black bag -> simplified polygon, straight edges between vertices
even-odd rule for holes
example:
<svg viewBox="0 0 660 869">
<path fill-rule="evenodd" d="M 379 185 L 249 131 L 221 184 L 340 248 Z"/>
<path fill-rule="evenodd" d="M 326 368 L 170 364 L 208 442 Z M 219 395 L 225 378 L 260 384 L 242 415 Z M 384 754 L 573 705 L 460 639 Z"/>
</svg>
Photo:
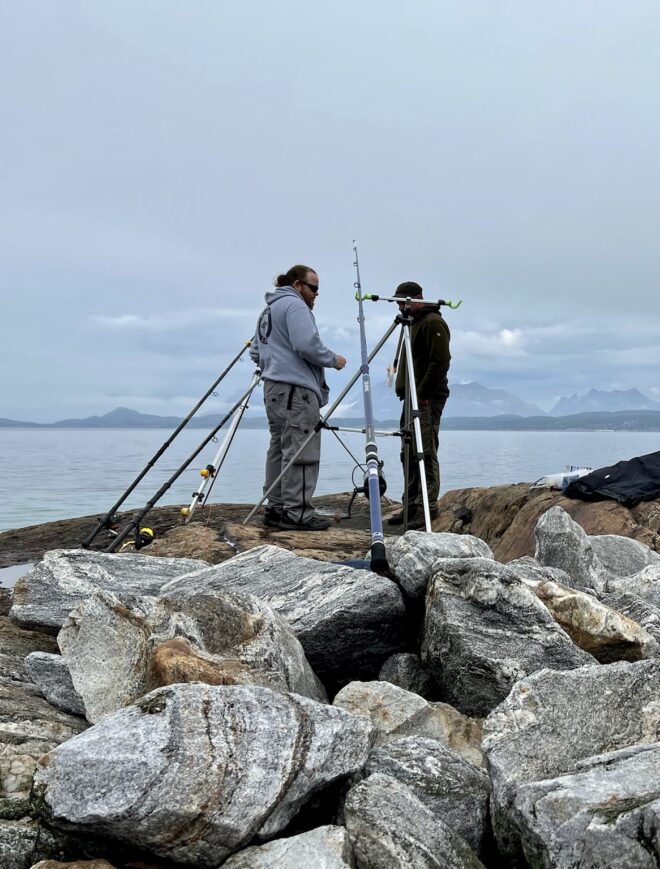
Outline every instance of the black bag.
<svg viewBox="0 0 660 869">
<path fill-rule="evenodd" d="M 570 498 L 595 501 L 611 498 L 626 507 L 632 507 L 642 501 L 648 501 L 660 497 L 660 451 L 617 463 L 609 467 L 598 469 L 570 483 L 563 494 Z"/>
</svg>

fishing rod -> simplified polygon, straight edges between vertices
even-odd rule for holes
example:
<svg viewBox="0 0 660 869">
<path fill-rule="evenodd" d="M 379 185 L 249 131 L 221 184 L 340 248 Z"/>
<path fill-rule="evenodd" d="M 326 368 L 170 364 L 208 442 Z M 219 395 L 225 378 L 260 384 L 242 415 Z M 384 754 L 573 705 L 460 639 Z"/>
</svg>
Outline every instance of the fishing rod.
<svg viewBox="0 0 660 869">
<path fill-rule="evenodd" d="M 210 395 L 216 395 L 215 390 L 219 384 L 240 359 L 243 354 L 251 345 L 253 339 L 249 339 L 202 397 L 148 462 L 147 464 L 117 501 L 108 511 L 103 518 L 99 519 L 96 527 L 88 537 L 81 545 L 84 549 L 89 548 L 96 537 L 101 530 L 115 530 L 117 525 L 115 513 L 168 448 Z"/>
<path fill-rule="evenodd" d="M 254 377 L 248 389 L 209 434 L 179 468 L 174 472 L 142 509 L 124 528 L 119 531 L 105 552 L 114 552 L 132 530 L 136 530 L 135 547 L 137 551 L 144 543 L 140 536 L 140 523 L 147 514 L 164 494 L 206 446 L 210 442 L 214 439 L 216 435 L 249 397 L 262 377 Z"/>
<path fill-rule="evenodd" d="M 181 512 L 185 519 L 186 524 L 190 521 L 196 508 L 200 503 L 203 507 L 208 501 L 214 485 L 230 448 L 239 425 L 248 406 L 249 399 L 253 389 L 261 379 L 261 371 L 258 367 L 254 372 L 249 391 L 235 413 L 231 424 L 212 462 L 199 472 L 203 479 L 197 490 L 193 495 L 190 506 L 182 508 Z"/>
<path fill-rule="evenodd" d="M 362 389 L 365 420 L 365 452 L 367 469 L 365 483 L 365 494 L 368 494 L 371 531 L 371 571 L 380 574 L 390 571 L 385 548 L 380 500 L 381 496 L 381 464 L 378 459 L 373 410 L 368 350 L 366 336 L 357 242 L 353 239 L 354 265 L 357 274 L 354 286 L 356 290 L 355 297 L 358 302 L 358 320 L 360 329 Z"/>
</svg>

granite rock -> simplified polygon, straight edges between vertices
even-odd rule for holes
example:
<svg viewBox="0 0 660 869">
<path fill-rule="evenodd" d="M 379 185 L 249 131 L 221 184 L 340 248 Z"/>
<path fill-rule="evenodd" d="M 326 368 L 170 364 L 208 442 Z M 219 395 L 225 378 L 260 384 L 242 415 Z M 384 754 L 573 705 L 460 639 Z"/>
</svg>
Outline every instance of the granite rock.
<svg viewBox="0 0 660 869">
<path fill-rule="evenodd" d="M 613 592 L 602 596 L 601 600 L 604 604 L 635 621 L 660 644 L 660 606 L 657 606 L 630 592 Z"/>
<path fill-rule="evenodd" d="M 441 821 L 403 784 L 395 779 L 380 773 L 374 773 L 350 789 L 344 807 L 347 829 L 354 848 L 358 869 L 476 869 L 482 865 L 475 854 L 463 840 Z"/>
<path fill-rule="evenodd" d="M 493 823 L 500 846 L 505 853 L 514 853 L 520 849 L 519 837 L 511 820 L 511 810 L 521 785 L 575 773 L 580 761 L 598 754 L 656 742 L 660 734 L 660 662 L 656 659 L 631 663 L 621 662 L 607 665 L 587 666 L 569 671 L 544 670 L 518 682 L 504 702 L 487 717 L 484 727 L 483 747 L 493 789 Z"/>
<path fill-rule="evenodd" d="M 23 682 L 30 681 L 25 665 L 25 657 L 35 651 L 51 653 L 58 653 L 58 648 L 55 638 L 44 633 L 22 629 L 15 625 L 5 616 L 0 616 L 0 678 Z"/>
<path fill-rule="evenodd" d="M 28 797 L 34 772 L 38 759 L 45 753 L 84 730 L 88 724 L 78 716 L 73 716 L 54 708 L 34 685 L 0 678 L 0 817 L 15 817 L 16 801 L 24 801 Z"/>
<path fill-rule="evenodd" d="M 436 740 L 420 737 L 405 737 L 373 749 L 365 768 L 365 774 L 380 773 L 394 778 L 407 786 L 432 814 L 465 840 L 477 854 L 485 855 L 491 843 L 489 813 L 490 784 L 487 774 Z"/>
<path fill-rule="evenodd" d="M 543 668 L 570 669 L 594 662 L 592 656 L 577 647 L 527 585 L 505 566 L 490 559 L 478 558 L 436 560 L 427 596 L 422 645 L 422 660 L 440 686 L 442 698 L 463 713 L 472 716 L 484 716 L 506 697 L 516 681 Z"/>
<path fill-rule="evenodd" d="M 525 557 L 508 563 L 507 569 L 513 572 L 530 587 L 575 644 L 592 655 L 601 663 L 609 663 L 618 660 L 638 660 L 659 655 L 660 650 L 657 640 L 632 619 L 610 607 L 590 594 L 574 589 L 567 584 L 571 580 L 559 569 L 541 567 L 533 558 Z"/>
<path fill-rule="evenodd" d="M 386 681 L 403 689 L 419 695 L 427 699 L 432 699 L 438 690 L 431 675 L 423 666 L 418 655 L 411 653 L 399 653 L 387 659 L 381 668 L 378 678 L 381 681 Z"/>
<path fill-rule="evenodd" d="M 585 759 L 574 773 L 523 785 L 519 788 L 511 814 L 520 839 L 522 851 L 530 865 L 572 869 L 576 867 L 616 867 L 620 869 L 656 869 L 660 860 L 660 843 L 658 837 L 660 830 L 660 747 L 657 743 L 608 753 Z"/>
<path fill-rule="evenodd" d="M 435 533 L 414 530 L 407 532 L 387 547 L 388 560 L 406 594 L 412 598 L 423 598 L 430 578 L 433 572 L 433 563 L 440 558 L 468 558 L 473 557 L 492 558 L 493 554 L 489 546 L 483 541 L 469 534 Z"/>
<path fill-rule="evenodd" d="M 355 865 L 353 851 L 347 831 L 341 826 L 326 825 L 295 836 L 274 840 L 261 846 L 253 846 L 242 851 L 229 858 L 223 865 L 223 869 L 301 869 L 305 867 L 312 869 L 352 869 Z"/>
<path fill-rule="evenodd" d="M 290 623 L 314 671 L 326 685 L 336 686 L 358 678 L 376 678 L 384 659 L 405 648 L 404 629 L 405 608 L 401 592 L 394 583 L 371 572 L 300 557 L 274 546 L 261 546 L 239 555 L 222 564 L 194 572 L 168 583 L 162 590 L 163 595 L 176 596 L 179 600 L 187 595 L 200 593 L 213 594 L 229 591 L 248 592 L 264 600 Z"/>
<path fill-rule="evenodd" d="M 22 627 L 48 629 L 53 633 L 57 632 L 71 611 L 96 591 L 103 590 L 115 593 L 121 598 L 125 595 L 158 595 L 162 586 L 174 578 L 204 566 L 204 562 L 187 559 L 152 558 L 136 554 L 111 554 L 80 550 L 52 550 L 15 584 L 10 619 Z"/>
<path fill-rule="evenodd" d="M 85 708 L 81 698 L 74 688 L 69 669 L 62 655 L 43 652 L 33 652 L 26 657 L 25 662 L 27 672 L 31 680 L 42 691 L 48 702 L 62 711 L 81 716 L 85 716 Z"/>
<path fill-rule="evenodd" d="M 160 688 L 58 747 L 43 760 L 35 775 L 32 799 L 42 815 L 58 827 L 126 841 L 168 859 L 210 869 L 236 851 L 281 832 L 304 803 L 316 792 L 362 769 L 373 741 L 370 721 L 303 697 L 254 686 L 224 687 L 196 683 Z"/>
<path fill-rule="evenodd" d="M 631 576 L 648 566 L 660 566 L 660 555 L 640 541 L 627 537 L 611 534 L 604 534 L 600 535 L 590 535 L 589 539 L 596 556 L 605 569 L 615 577 L 622 577 Z"/>
<path fill-rule="evenodd" d="M 543 565 L 560 569 L 569 576 L 571 586 L 579 590 L 592 589 L 598 593 L 607 591 L 609 581 L 615 577 L 602 563 L 595 552 L 590 538 L 562 507 L 554 506 L 541 516 L 535 528 L 536 548 L 535 558 Z"/>
<path fill-rule="evenodd" d="M 110 592 L 98 592 L 71 612 L 58 636 L 58 641 L 78 692 L 83 700 L 88 720 L 94 723 L 163 684 L 199 681 L 211 684 L 259 684 L 279 690 L 292 691 L 322 701 L 328 700 L 325 691 L 308 664 L 301 646 L 287 622 L 262 601 L 252 595 L 228 592 L 221 595 L 194 594 L 181 599 L 142 597 L 125 604 Z"/>
<path fill-rule="evenodd" d="M 438 702 L 430 703 L 417 695 L 386 682 L 375 681 L 371 682 L 353 682 L 343 688 L 334 698 L 333 704 L 354 714 L 370 717 L 375 729 L 375 745 L 381 745 L 411 735 L 427 737 L 443 743 L 471 763 L 478 766 L 483 764 L 480 746 L 482 735 L 482 721 L 464 716 L 448 704 Z"/>
</svg>

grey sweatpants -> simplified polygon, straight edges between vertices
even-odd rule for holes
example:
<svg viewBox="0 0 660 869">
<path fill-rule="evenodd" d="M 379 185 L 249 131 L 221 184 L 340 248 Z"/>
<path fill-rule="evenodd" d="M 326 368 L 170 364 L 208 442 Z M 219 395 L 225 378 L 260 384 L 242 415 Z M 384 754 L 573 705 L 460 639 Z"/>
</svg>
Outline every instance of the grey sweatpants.
<svg viewBox="0 0 660 869">
<path fill-rule="evenodd" d="M 264 399 L 270 434 L 270 445 L 267 453 L 264 492 L 269 488 L 314 428 L 320 417 L 318 397 L 311 389 L 272 381 L 264 381 Z M 311 502 L 316 486 L 319 472 L 321 431 L 315 433 L 301 454 L 269 495 L 269 506 L 284 510 L 294 521 L 308 522 L 315 512 Z"/>
</svg>

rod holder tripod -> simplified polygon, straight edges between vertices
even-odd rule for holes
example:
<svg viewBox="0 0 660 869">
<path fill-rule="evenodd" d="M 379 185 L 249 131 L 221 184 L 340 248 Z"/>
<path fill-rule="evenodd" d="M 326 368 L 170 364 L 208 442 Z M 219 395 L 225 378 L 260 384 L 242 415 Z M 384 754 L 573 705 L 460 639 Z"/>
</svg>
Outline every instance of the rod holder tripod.
<svg viewBox="0 0 660 869">
<path fill-rule="evenodd" d="M 213 488 L 232 443 L 237 430 L 248 406 L 249 400 L 254 389 L 261 379 L 261 372 L 258 367 L 253 375 L 248 392 L 234 414 L 229 428 L 212 462 L 204 467 L 200 472 L 203 479 L 193 496 L 190 506 L 182 508 L 182 513 L 187 524 L 192 517 L 197 506 L 206 504 Z"/>
</svg>

